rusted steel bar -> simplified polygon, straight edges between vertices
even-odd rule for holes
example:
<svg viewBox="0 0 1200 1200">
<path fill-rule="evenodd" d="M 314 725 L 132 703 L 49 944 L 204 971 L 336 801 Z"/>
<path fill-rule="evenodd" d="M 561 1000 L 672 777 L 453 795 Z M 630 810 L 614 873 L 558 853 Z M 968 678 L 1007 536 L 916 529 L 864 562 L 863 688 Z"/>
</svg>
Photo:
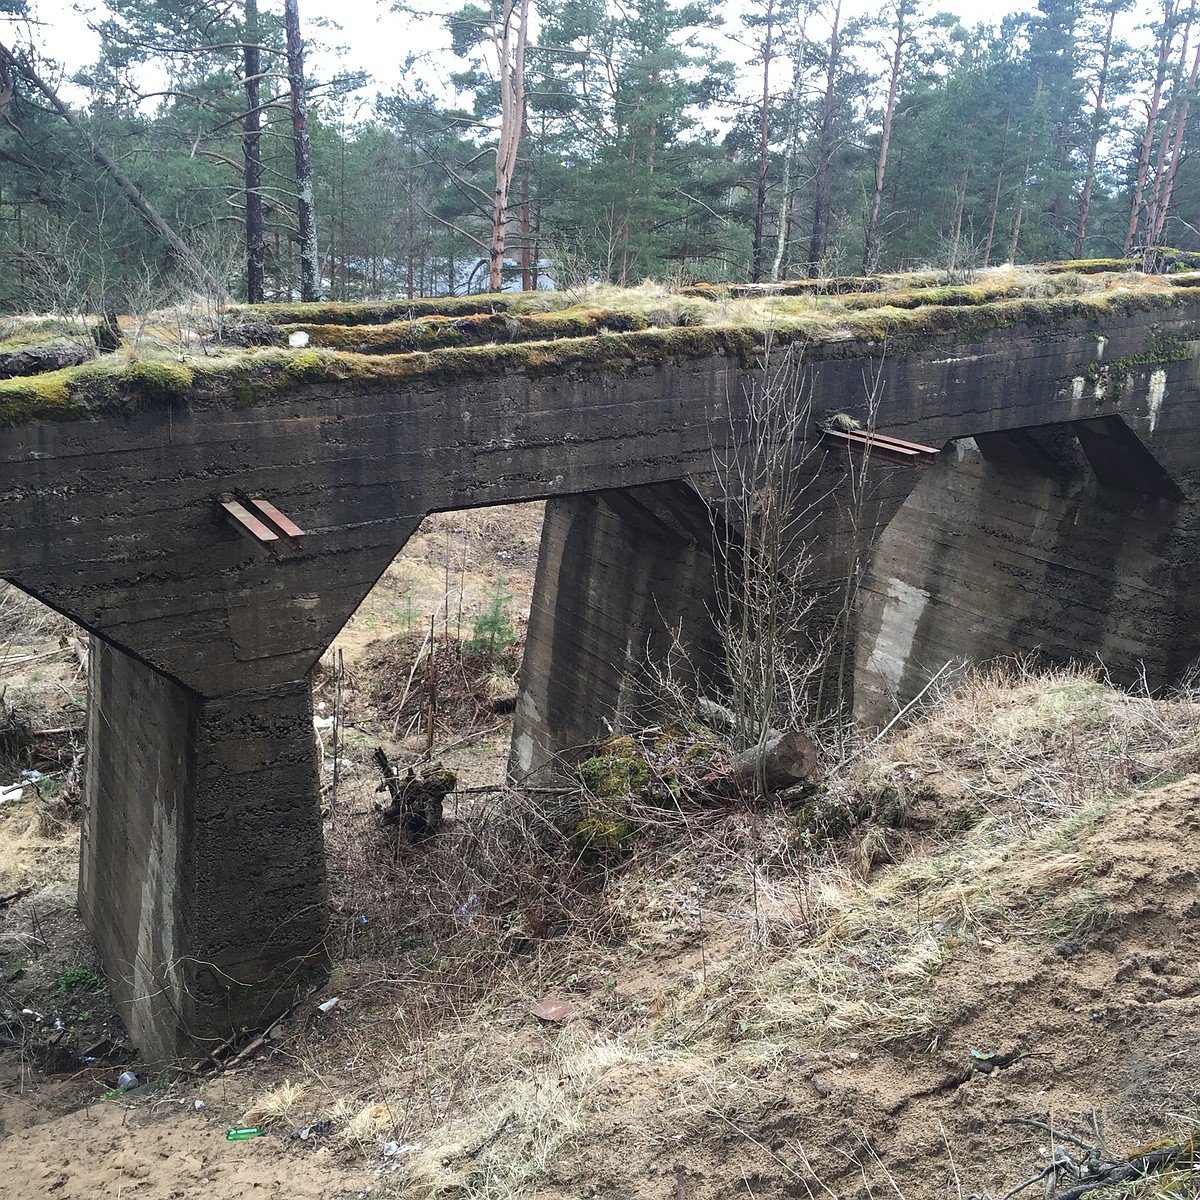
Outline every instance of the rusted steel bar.
<svg viewBox="0 0 1200 1200">
<path fill-rule="evenodd" d="M 251 512 L 242 504 L 235 500 L 221 500 L 220 505 L 238 532 L 261 545 L 269 545 L 279 540 L 279 535 Z"/>
<path fill-rule="evenodd" d="M 901 465 L 926 465 L 932 462 L 938 453 L 937 448 L 902 440 L 875 432 L 859 431 L 846 431 L 830 428 L 823 431 L 824 437 L 843 444 L 848 448 L 870 457 Z"/>
<path fill-rule="evenodd" d="M 270 502 L 264 499 L 255 498 L 250 501 L 255 510 L 286 538 L 297 538 L 303 536 L 305 531 Z"/>
</svg>

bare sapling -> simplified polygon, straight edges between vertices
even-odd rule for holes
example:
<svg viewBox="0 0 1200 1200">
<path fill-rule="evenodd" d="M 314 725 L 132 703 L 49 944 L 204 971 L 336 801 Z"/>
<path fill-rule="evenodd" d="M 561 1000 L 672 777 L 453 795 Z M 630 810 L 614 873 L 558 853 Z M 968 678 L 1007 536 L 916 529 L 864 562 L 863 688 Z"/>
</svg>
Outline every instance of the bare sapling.
<svg viewBox="0 0 1200 1200">
<path fill-rule="evenodd" d="M 803 369 L 803 347 L 774 348 L 768 341 L 761 376 L 745 390 L 743 423 L 733 442 L 712 452 L 721 496 L 714 518 L 716 589 L 715 614 L 729 689 L 729 733 L 741 773 L 753 780 L 753 790 L 765 795 L 774 784 L 768 751 L 785 739 L 794 752 L 796 737 L 786 738 L 809 722 L 807 698 L 821 667 L 822 652 L 806 634 L 816 595 L 811 585 L 813 558 L 809 542 L 817 509 L 824 498 L 819 466 L 822 450 L 813 416 L 811 380 Z"/>
</svg>

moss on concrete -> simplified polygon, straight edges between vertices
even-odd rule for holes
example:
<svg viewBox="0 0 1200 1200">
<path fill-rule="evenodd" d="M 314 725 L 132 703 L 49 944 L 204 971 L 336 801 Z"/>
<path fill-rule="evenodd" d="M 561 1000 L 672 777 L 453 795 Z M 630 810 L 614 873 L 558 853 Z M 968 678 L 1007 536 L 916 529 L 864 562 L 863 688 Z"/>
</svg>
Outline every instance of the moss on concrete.
<svg viewBox="0 0 1200 1200">
<path fill-rule="evenodd" d="M 714 315 L 724 323 L 689 324 L 706 302 L 664 303 L 661 314 L 644 304 L 629 309 L 576 307 L 519 315 L 491 313 L 455 318 L 442 316 L 379 327 L 383 345 L 394 336 L 414 340 L 424 348 L 390 354 L 351 353 L 320 345 L 298 350 L 275 348 L 244 350 L 194 360 L 130 362 L 115 356 L 38 377 L 0 382 L 0 420 L 9 424 L 32 419 L 76 419 L 98 413 L 177 403 L 248 406 L 276 401 L 303 388 L 336 386 L 348 392 L 410 385 L 447 386 L 462 381 L 512 374 L 531 376 L 635 373 L 686 360 L 726 355 L 748 368 L 758 363 L 768 337 L 777 345 L 800 342 L 811 361 L 871 355 L 885 342 L 890 354 L 917 352 L 947 338 L 955 343 L 978 340 L 999 329 L 1058 327 L 1074 322 L 1096 325 L 1136 312 L 1192 310 L 1200 323 L 1200 292 L 1155 279 L 1121 277 L 1079 293 L 1073 284 L 1062 296 L 1008 295 L 1015 284 L 1002 278 L 978 285 L 918 289 L 853 298 L 731 301 Z M 363 337 L 363 328 L 340 327 L 331 339 L 341 345 Z M 305 326 L 326 337 L 331 327 Z"/>
<path fill-rule="evenodd" d="M 33 419 L 65 420 L 86 418 L 98 412 L 118 410 L 133 411 L 142 407 L 187 400 L 192 391 L 197 376 L 191 367 L 180 363 L 153 361 L 126 362 L 101 359 L 75 368 L 67 368 L 37 376 L 0 381 L 0 424 L 10 425 Z"/>
<path fill-rule="evenodd" d="M 634 312 L 627 313 L 595 308 L 533 314 L 487 313 L 459 317 L 437 316 L 392 322 L 376 326 L 354 326 L 310 323 L 284 326 L 286 332 L 303 330 L 313 345 L 357 353 L 388 354 L 466 346 L 518 343 L 592 336 L 604 332 L 631 332 L 659 324 L 679 324 L 679 320 L 656 321 L 653 314 Z"/>
<path fill-rule="evenodd" d="M 378 325 L 430 316 L 465 316 L 519 310 L 523 303 L 520 293 L 354 303 L 291 303 L 236 306 L 225 311 L 229 317 L 244 320 L 265 320 L 274 324 Z"/>
<path fill-rule="evenodd" d="M 1150 365 L 1163 365 L 1171 362 L 1191 360 L 1192 354 L 1191 343 L 1173 335 L 1157 333 L 1150 338 L 1145 350 L 1125 355 L 1109 360 L 1096 360 L 1086 365 L 1085 374 L 1091 380 L 1106 379 L 1114 397 L 1119 397 L 1124 389 L 1126 375 L 1135 368 Z"/>
<path fill-rule="evenodd" d="M 63 420 L 86 416 L 86 410 L 76 411 L 72 404 L 69 383 L 74 372 L 68 368 L 36 376 L 21 378 L 0 382 L 0 425 L 14 425 L 37 419 Z"/>
</svg>

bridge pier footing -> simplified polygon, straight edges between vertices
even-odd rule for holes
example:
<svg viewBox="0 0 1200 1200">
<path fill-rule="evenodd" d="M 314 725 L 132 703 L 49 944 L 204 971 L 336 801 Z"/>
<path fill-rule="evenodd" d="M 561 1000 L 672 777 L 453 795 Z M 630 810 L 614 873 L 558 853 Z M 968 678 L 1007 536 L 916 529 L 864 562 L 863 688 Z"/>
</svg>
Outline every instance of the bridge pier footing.
<svg viewBox="0 0 1200 1200">
<path fill-rule="evenodd" d="M 277 1014 L 303 986 L 323 974 L 327 908 L 315 742 L 309 679 L 212 698 L 199 696 L 96 637 L 92 638 L 79 902 L 86 925 L 97 941 L 119 1011 L 144 1059 L 166 1061 Z"/>
<path fill-rule="evenodd" d="M 685 483 L 666 483 L 552 499 L 547 503 L 510 757 L 510 775 L 519 781 L 530 777 L 562 755 L 568 758 L 618 728 L 636 726 L 640 713 L 654 714 L 656 682 L 650 663 L 662 667 L 671 658 L 675 685 L 694 689 L 721 656 L 713 621 L 712 528 L 708 508 Z"/>
</svg>

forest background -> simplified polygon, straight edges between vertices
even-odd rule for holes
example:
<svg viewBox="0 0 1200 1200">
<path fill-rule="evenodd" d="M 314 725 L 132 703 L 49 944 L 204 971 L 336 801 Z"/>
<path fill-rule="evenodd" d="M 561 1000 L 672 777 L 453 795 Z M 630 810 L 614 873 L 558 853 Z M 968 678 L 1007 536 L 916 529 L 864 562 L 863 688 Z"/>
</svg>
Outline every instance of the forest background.
<svg viewBox="0 0 1200 1200">
<path fill-rule="evenodd" d="M 109 0 L 85 17 L 96 37 L 95 62 L 68 73 L 65 51 L 19 0 L 0 0 L 0 310 L 146 311 L 197 289 L 243 298 L 359 300 L 607 282 L 760 280 L 935 266 L 958 278 L 999 263 L 1145 253 L 1158 244 L 1200 249 L 1200 128 L 1194 115 L 1200 59 L 1198 0 L 1138 6 L 1130 0 L 1040 0 L 1037 9 L 971 25 L 920 0 L 892 0 L 871 15 L 849 16 L 838 0 L 747 0 L 728 6 L 664 0 L 479 0 L 442 15 L 395 7 L 413 34 L 398 47 L 395 80 L 369 94 L 353 52 L 314 54 L 311 12 L 306 70 L 287 46 L 285 12 L 258 0 Z M 422 48 L 433 25 L 450 40 L 434 85 Z"/>
</svg>

